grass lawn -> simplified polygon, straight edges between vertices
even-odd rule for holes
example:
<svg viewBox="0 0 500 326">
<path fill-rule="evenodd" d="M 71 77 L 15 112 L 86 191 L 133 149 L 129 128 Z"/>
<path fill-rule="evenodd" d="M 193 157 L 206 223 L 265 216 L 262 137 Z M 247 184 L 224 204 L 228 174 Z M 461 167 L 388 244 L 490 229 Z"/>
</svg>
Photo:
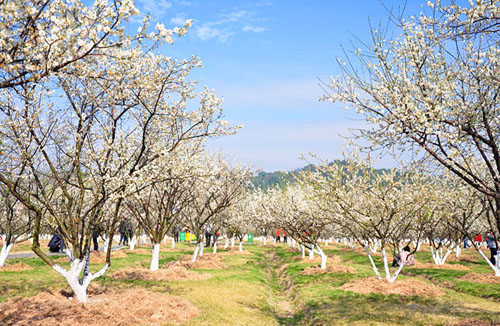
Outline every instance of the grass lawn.
<svg viewBox="0 0 500 326">
<path fill-rule="evenodd" d="M 302 271 L 307 267 L 315 265 L 299 259 L 299 252 L 289 250 L 287 246 L 267 247 L 252 245 L 245 245 L 246 254 L 224 254 L 224 263 L 229 267 L 225 269 L 196 269 L 200 273 L 210 273 L 212 278 L 193 281 L 178 281 L 122 280 L 111 277 L 113 272 L 133 266 L 149 267 L 150 255 L 144 250 L 127 253 L 126 257 L 113 259 L 111 268 L 105 275 L 93 282 L 112 289 L 141 288 L 185 298 L 201 310 L 199 317 L 186 321 L 185 325 L 407 325 L 453 325 L 467 319 L 470 325 L 491 325 L 500 324 L 500 284 L 479 284 L 459 279 L 468 273 L 493 273 L 475 251 L 469 249 L 461 254 L 467 259 L 450 261 L 450 264 L 459 264 L 469 269 L 464 270 L 425 268 L 404 268 L 398 280 L 412 280 L 419 279 L 436 286 L 446 294 L 435 297 L 388 295 L 378 293 L 360 294 L 338 288 L 344 284 L 354 280 L 372 277 L 373 273 L 367 257 L 356 250 L 337 245 L 331 245 L 324 250 L 327 255 L 340 257 L 342 262 L 338 263 L 356 269 L 356 274 L 329 273 L 318 275 L 303 275 Z M 22 263 L 29 266 L 31 270 L 11 272 L 0 270 L 0 302 L 16 297 L 31 297 L 45 290 L 57 291 L 69 289 L 64 279 L 38 259 L 8 260 L 8 264 Z M 160 255 L 160 266 L 194 251 L 194 245 L 182 243 L 177 245 L 183 251 L 162 251 Z M 431 263 L 430 254 L 425 250 L 416 254 L 417 262 Z M 91 270 L 98 270 L 103 264 L 91 264 Z M 381 257 L 375 256 L 376 262 L 382 270 Z"/>
</svg>

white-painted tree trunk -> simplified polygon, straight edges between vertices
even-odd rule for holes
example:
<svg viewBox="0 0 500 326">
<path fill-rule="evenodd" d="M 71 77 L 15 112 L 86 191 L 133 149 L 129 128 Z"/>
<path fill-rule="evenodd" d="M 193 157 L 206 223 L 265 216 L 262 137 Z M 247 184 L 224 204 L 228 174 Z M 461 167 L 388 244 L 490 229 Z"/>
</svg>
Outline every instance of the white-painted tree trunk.
<svg viewBox="0 0 500 326">
<path fill-rule="evenodd" d="M 152 249 L 152 257 L 151 261 L 150 268 L 151 271 L 155 271 L 159 269 L 159 261 L 160 247 L 160 243 L 154 243 Z"/>
<path fill-rule="evenodd" d="M 264 236 L 264 241 L 263 239 L 264 243 L 264 247 L 265 246 L 267 245 L 267 236 Z"/>
<path fill-rule="evenodd" d="M 327 256 L 319 246 L 316 246 L 317 250 L 317 253 L 320 255 L 321 259 L 321 269 L 326 269 L 327 260 Z M 314 249 L 313 250 L 314 252 Z"/>
<path fill-rule="evenodd" d="M 141 237 L 141 244 L 144 245 L 147 243 L 147 238 L 146 234 L 142 234 Z"/>
<path fill-rule="evenodd" d="M 235 244 L 235 236 L 233 235 L 231 239 L 231 248 L 234 248 Z"/>
<path fill-rule="evenodd" d="M 373 271 L 374 271 L 377 278 L 378 279 L 380 280 L 381 278 L 380 274 L 377 267 L 376 266 L 372 257 L 366 245 L 365 244 L 364 248 L 367 255 L 370 261 Z"/>
<path fill-rule="evenodd" d="M 370 251 L 374 254 L 376 253 L 378 249 L 381 244 L 380 240 L 370 240 L 369 243 Z"/>
<path fill-rule="evenodd" d="M 13 243 L 11 243 L 7 245 L 6 241 L 4 239 L 0 255 L 0 267 L 3 267 L 9 254 L 9 253 L 13 246 Z"/>
<path fill-rule="evenodd" d="M 456 259 L 457 257 L 458 259 L 461 253 L 461 246 L 460 242 L 459 242 L 456 247 L 455 250 Z"/>
<path fill-rule="evenodd" d="M 477 250 L 480 254 L 486 261 L 488 264 L 492 269 L 496 277 L 500 277 L 500 256 L 498 253 L 496 256 L 496 265 L 493 265 L 489 259 L 478 246 Z"/>
<path fill-rule="evenodd" d="M 166 234 L 163 239 L 163 243 L 167 243 L 167 238 L 168 238 Z"/>
<path fill-rule="evenodd" d="M 129 249 L 132 251 L 136 250 L 135 249 L 135 247 L 137 243 L 137 239 L 136 235 L 132 235 L 134 236 L 129 240 Z"/>
<path fill-rule="evenodd" d="M 226 234 L 225 238 L 225 242 L 224 249 L 227 249 L 229 246 L 229 240 Z"/>
<path fill-rule="evenodd" d="M 311 249 L 309 249 L 309 259 L 312 260 L 314 259 L 314 251 L 311 247 Z"/>
<path fill-rule="evenodd" d="M 302 259 L 305 259 L 305 248 L 302 244 L 301 246 L 301 253 Z"/>
<path fill-rule="evenodd" d="M 203 241 L 199 243 L 200 250 L 199 251 L 199 256 L 202 257 L 204 253 L 204 245 Z"/>
<path fill-rule="evenodd" d="M 401 261 L 398 268 L 395 272 L 394 275 L 391 276 L 391 275 L 388 264 L 385 248 L 382 248 L 382 254 L 385 272 L 386 278 L 387 279 L 389 283 L 394 283 L 394 282 L 400 273 L 404 265 Z"/>
<path fill-rule="evenodd" d="M 217 242 L 214 242 L 213 250 L 213 254 L 216 254 L 217 252 Z"/>
<path fill-rule="evenodd" d="M 57 264 L 53 266 L 54 270 L 56 271 L 64 277 L 70 286 L 79 302 L 86 303 L 88 298 L 87 290 L 89 285 L 91 281 L 101 276 L 105 273 L 109 266 L 108 263 L 99 271 L 95 274 L 89 273 L 80 281 L 80 275 L 85 265 L 85 260 L 81 261 L 78 259 L 74 259 L 70 265 L 70 269 L 66 270 L 58 265 Z"/>
<path fill-rule="evenodd" d="M 174 249 L 175 247 L 175 237 L 172 237 L 172 239 L 171 248 Z"/>
<path fill-rule="evenodd" d="M 104 240 L 103 249 L 105 253 L 107 252 L 109 243 L 109 239 L 105 238 Z"/>
<path fill-rule="evenodd" d="M 240 239 L 239 246 L 239 251 L 242 252 L 243 250 L 243 244 L 241 240 Z"/>
<path fill-rule="evenodd" d="M 431 245 L 430 249 L 431 253 L 431 255 L 436 265 L 443 265 L 447 259 L 450 254 L 454 251 L 448 248 L 447 247 L 446 253 L 443 254 L 443 248 L 441 247 L 437 250 L 434 249 L 432 245 Z"/>
<path fill-rule="evenodd" d="M 197 243 L 195 248 L 195 252 L 194 250 L 192 261 L 193 263 L 196 262 L 197 256 L 198 256 L 199 248 L 199 243 Z"/>
</svg>

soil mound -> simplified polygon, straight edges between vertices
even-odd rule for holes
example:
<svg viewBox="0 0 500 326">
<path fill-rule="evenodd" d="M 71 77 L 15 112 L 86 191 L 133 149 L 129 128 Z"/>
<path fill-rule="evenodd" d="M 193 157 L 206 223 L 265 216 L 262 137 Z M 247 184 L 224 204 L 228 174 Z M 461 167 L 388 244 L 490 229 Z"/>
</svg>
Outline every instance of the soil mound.
<svg viewBox="0 0 500 326">
<path fill-rule="evenodd" d="M 174 281 L 197 280 L 206 280 L 212 276 L 209 274 L 200 274 L 196 272 L 188 270 L 182 266 L 171 266 L 165 269 L 160 269 L 156 271 L 150 271 L 149 269 L 141 268 L 133 268 L 123 269 L 116 272 L 111 275 L 112 278 L 126 280 L 141 280 L 164 281 Z"/>
<path fill-rule="evenodd" d="M 457 262 L 468 262 L 475 263 L 479 262 L 479 257 L 473 256 L 475 255 L 461 254 L 458 258 L 454 255 L 453 255 L 447 259 L 450 261 Z"/>
<path fill-rule="evenodd" d="M 458 322 L 459 323 L 448 324 L 446 325 L 453 326 L 500 326 L 500 324 L 498 323 L 489 322 L 476 319 L 465 319 Z"/>
<path fill-rule="evenodd" d="M 177 323 L 181 323 L 198 315 L 199 311 L 196 307 L 184 299 L 140 289 L 129 289 L 122 292 L 110 292 L 90 297 L 87 304 L 80 303 L 75 300 L 70 300 L 64 295 L 60 293 L 43 292 L 32 298 L 14 298 L 0 305 L 0 324 L 7 326 L 51 326 L 55 325 L 64 326 L 84 325 L 89 326 L 98 326 L 105 325 L 109 326 L 150 325 L 162 325 L 166 320 Z"/>
<path fill-rule="evenodd" d="M 423 263 L 417 262 L 415 266 L 409 266 L 409 268 L 430 269 L 438 269 L 457 270 L 468 271 L 471 269 L 467 267 L 462 265 L 456 264 L 449 264 L 437 265 L 433 263 Z"/>
<path fill-rule="evenodd" d="M 471 273 L 461 276 L 460 280 L 468 281 L 473 283 L 492 284 L 500 284 L 500 277 L 495 276 L 491 274 Z"/>
<path fill-rule="evenodd" d="M 391 284 L 384 280 L 379 280 L 371 276 L 370 278 L 358 279 L 345 284 L 339 288 L 341 289 L 356 292 L 362 294 L 367 294 L 372 292 L 386 294 L 393 294 L 409 296 L 415 296 L 413 295 L 432 297 L 445 294 L 436 287 L 428 284 L 423 281 L 416 279 L 397 281 Z"/>
<path fill-rule="evenodd" d="M 164 267 L 168 269 L 168 268 L 178 266 L 183 267 L 189 269 L 223 269 L 227 268 L 223 261 L 223 257 L 219 254 L 204 254 L 202 257 L 198 256 L 196 262 L 192 263 L 192 256 L 190 255 L 181 256 L 178 260 L 164 264 Z"/>
<path fill-rule="evenodd" d="M 302 263 L 321 263 L 321 257 L 319 256 L 315 256 L 315 258 L 311 260 L 307 255 L 305 258 L 302 258 L 301 256 L 297 256 L 291 259 L 294 261 L 299 261 Z M 327 259 L 327 265 L 330 264 L 337 264 L 342 262 L 343 261 L 341 257 L 339 256 L 333 255 L 329 255 Z"/>
<path fill-rule="evenodd" d="M 346 274 L 357 274 L 357 271 L 353 268 L 349 266 L 339 265 L 327 265 L 326 269 L 321 269 L 321 266 L 312 266 L 307 268 L 300 273 L 303 275 L 313 275 L 329 273 Z"/>
<path fill-rule="evenodd" d="M 90 253 L 90 263 L 95 263 L 104 264 L 106 261 L 106 253 L 102 252 L 92 251 Z M 111 258 L 123 258 L 127 257 L 127 254 L 123 251 L 112 251 L 111 256 Z M 68 258 L 67 257 L 63 257 L 56 260 L 54 261 L 57 263 L 65 262 L 69 262 Z"/>
<path fill-rule="evenodd" d="M 27 271 L 32 270 L 32 267 L 28 265 L 21 262 L 19 263 L 12 264 L 8 265 L 4 265 L 3 267 L 0 267 L 0 272 L 5 271 L 10 272 L 14 272 Z"/>
<path fill-rule="evenodd" d="M 148 255 L 152 255 L 152 251 L 150 248 L 149 250 L 144 248 L 140 248 L 132 250 L 128 249 L 124 251 L 127 253 L 141 254 Z"/>
<path fill-rule="evenodd" d="M 225 252 L 221 252 L 221 254 L 225 254 L 226 255 L 231 254 L 229 255 L 238 254 L 242 254 L 242 255 L 246 254 L 250 254 L 251 253 L 247 250 L 243 250 L 240 252 L 238 248 L 231 248 L 231 249 Z"/>
</svg>

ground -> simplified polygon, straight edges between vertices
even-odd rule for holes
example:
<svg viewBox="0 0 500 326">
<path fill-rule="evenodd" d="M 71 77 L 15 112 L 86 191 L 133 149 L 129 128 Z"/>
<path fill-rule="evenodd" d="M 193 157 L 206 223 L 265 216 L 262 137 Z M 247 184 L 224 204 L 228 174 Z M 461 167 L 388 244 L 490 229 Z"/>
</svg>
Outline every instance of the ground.
<svg viewBox="0 0 500 326">
<path fill-rule="evenodd" d="M 167 296 L 189 306 L 192 313 L 164 318 L 158 315 L 144 321 L 144 325 L 392 325 L 500 325 L 500 283 L 488 276 L 493 273 L 474 250 L 465 250 L 459 260 L 453 257 L 447 268 L 432 268 L 430 253 L 425 250 L 417 253 L 418 267 L 404 268 L 399 279 L 399 290 L 374 280 L 368 258 L 358 250 L 335 244 L 325 247 L 325 252 L 330 258 L 328 264 L 338 266 L 323 275 L 310 268 L 320 263 L 300 259 L 300 253 L 283 244 L 275 246 L 245 245 L 245 252 L 218 250 L 220 258 L 214 259 L 206 250 L 205 262 L 195 265 L 185 264 L 195 245 L 182 243 L 174 250 L 166 248 L 161 253 L 160 265 L 165 272 L 158 278 L 147 273 L 150 257 L 148 247 L 140 247 L 135 252 L 127 251 L 113 259 L 111 268 L 103 277 L 95 280 L 91 297 L 125 295 L 130 298 L 115 311 L 123 314 L 131 309 L 127 304 L 137 308 L 144 300 L 134 298 L 134 291 L 144 295 L 144 291 Z M 37 258 L 8 259 L 8 268 L 0 271 L 0 325 L 15 325 L 11 320 L 20 320 L 26 309 L 13 312 L 18 305 L 31 307 L 25 303 L 48 297 L 47 290 L 64 302 L 71 294 L 63 279 Z M 44 325 L 38 316 L 27 324 Z M 97 259 L 90 268 L 97 271 L 102 265 Z M 173 270 L 183 277 L 170 279 Z M 30 305 L 38 309 L 45 309 L 38 303 Z M 375 256 L 381 269 L 381 257 Z M 108 321 L 107 325 L 113 325 L 113 321 Z M 86 310 L 80 307 L 80 314 Z"/>
</svg>

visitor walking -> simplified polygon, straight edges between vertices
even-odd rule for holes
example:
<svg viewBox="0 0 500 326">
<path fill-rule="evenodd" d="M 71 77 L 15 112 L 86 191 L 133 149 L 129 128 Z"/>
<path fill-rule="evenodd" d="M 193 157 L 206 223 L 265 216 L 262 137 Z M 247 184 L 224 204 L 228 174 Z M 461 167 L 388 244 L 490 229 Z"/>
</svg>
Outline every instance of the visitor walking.
<svg viewBox="0 0 500 326">
<path fill-rule="evenodd" d="M 276 242 L 281 242 L 280 239 L 280 235 L 281 231 L 282 230 L 278 229 L 276 231 Z"/>
<path fill-rule="evenodd" d="M 179 242 L 179 233 L 180 229 L 178 225 L 175 225 L 173 229 L 173 233 L 175 241 L 175 242 Z"/>
<path fill-rule="evenodd" d="M 120 238 L 119 245 L 126 245 L 128 244 L 127 231 L 127 224 L 125 219 L 123 220 L 122 220 L 119 226 Z"/>
<path fill-rule="evenodd" d="M 498 251 L 498 243 L 493 231 L 489 231 L 487 234 L 486 239 L 487 245 L 490 250 L 491 255 L 490 257 L 490 261 L 492 264 L 496 266 L 496 258 Z"/>
</svg>

